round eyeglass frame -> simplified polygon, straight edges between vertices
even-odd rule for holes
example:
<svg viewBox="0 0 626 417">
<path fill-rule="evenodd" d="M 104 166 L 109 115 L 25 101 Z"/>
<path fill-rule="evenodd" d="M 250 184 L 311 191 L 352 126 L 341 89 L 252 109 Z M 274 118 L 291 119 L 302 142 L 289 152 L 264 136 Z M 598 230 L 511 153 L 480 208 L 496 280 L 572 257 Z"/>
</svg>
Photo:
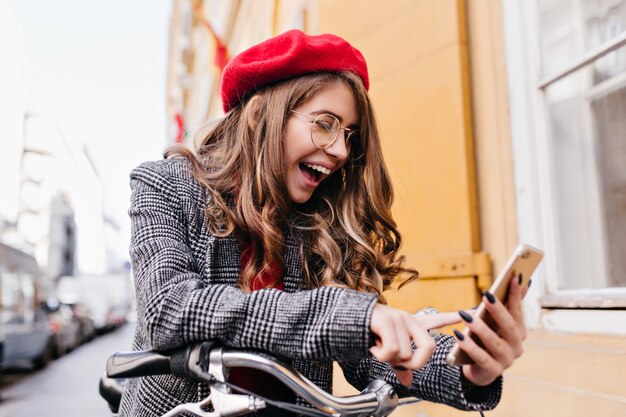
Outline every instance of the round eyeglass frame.
<svg viewBox="0 0 626 417">
<path fill-rule="evenodd" d="M 310 134 L 311 140 L 315 147 L 319 149 L 326 149 L 333 145 L 336 141 L 339 136 L 340 130 L 344 130 L 344 139 L 348 147 L 348 142 L 351 136 L 359 130 L 355 129 L 352 129 L 341 126 L 339 119 L 335 116 L 331 114 L 326 113 L 320 114 L 315 117 L 292 109 L 291 112 L 308 118 L 311 120 L 310 124 L 316 124 L 319 119 L 323 117 L 330 117 L 334 119 L 339 127 L 336 134 L 331 139 L 328 143 L 323 146 L 319 146 L 315 141 L 313 136 L 314 132 L 312 128 Z"/>
</svg>

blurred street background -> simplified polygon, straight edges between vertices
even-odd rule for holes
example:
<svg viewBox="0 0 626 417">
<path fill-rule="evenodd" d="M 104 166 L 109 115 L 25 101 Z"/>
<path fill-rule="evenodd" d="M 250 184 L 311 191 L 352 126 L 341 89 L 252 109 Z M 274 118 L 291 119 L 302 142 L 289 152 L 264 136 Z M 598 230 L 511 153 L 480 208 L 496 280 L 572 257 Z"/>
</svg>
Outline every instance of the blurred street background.
<svg viewBox="0 0 626 417">
<path fill-rule="evenodd" d="M 523 304 L 529 332 L 524 355 L 505 374 L 505 387 L 500 405 L 488 415 L 506 417 L 622 417 L 626 416 L 626 99 L 626 0 L 0 0 L 0 403 L 0 416 L 108 416 L 106 405 L 97 396 L 97 381 L 110 352 L 129 349 L 135 317 L 131 266 L 128 259 L 128 173 L 144 160 L 159 159 L 165 147 L 178 142 L 193 148 L 211 122 L 223 115 L 219 92 L 220 75 L 231 56 L 258 42 L 295 27 L 311 34 L 332 33 L 345 37 L 366 56 L 370 77 L 370 94 L 380 125 L 384 155 L 395 188 L 394 212 L 408 263 L 420 271 L 420 279 L 398 289 L 399 280 L 384 294 L 390 305 L 413 312 L 427 306 L 450 312 L 476 305 L 519 242 L 542 248 L 546 254 Z M 444 406 L 424 402 L 395 412 L 394 417 L 460 417 L 468 414 Z M 335 376 L 336 393 L 352 392 L 339 371 Z"/>
<path fill-rule="evenodd" d="M 0 417 L 29 417 L 41 415 L 52 416 L 76 416 L 107 417 L 111 415 L 104 401 L 98 394 L 98 380 L 102 376 L 105 362 L 112 352 L 127 350 L 132 338 L 133 325 L 127 324 L 112 332 L 102 336 L 88 344 L 80 346 L 71 353 L 51 363 L 44 369 L 36 373 L 30 372 L 26 369 L 13 369 L 2 377 L 2 402 L 0 406 Z"/>
<path fill-rule="evenodd" d="M 128 254 L 129 226 L 127 212 L 129 199 L 128 173 L 144 160 L 157 159 L 168 144 L 164 104 L 170 1 L 92 1 L 0 0 L 0 177 L 0 416 L 35 416 L 110 415 L 104 401 L 98 397 L 97 383 L 111 352 L 130 349 L 134 315 L 134 294 Z"/>
</svg>

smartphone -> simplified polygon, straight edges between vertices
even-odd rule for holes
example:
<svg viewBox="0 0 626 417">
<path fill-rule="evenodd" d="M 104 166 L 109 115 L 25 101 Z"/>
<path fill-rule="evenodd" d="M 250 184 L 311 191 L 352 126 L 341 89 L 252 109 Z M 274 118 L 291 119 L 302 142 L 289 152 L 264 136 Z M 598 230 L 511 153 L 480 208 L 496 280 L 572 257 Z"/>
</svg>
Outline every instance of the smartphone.
<svg viewBox="0 0 626 417">
<path fill-rule="evenodd" d="M 505 305 L 507 301 L 509 285 L 512 279 L 518 279 L 519 275 L 522 274 L 522 287 L 527 286 L 531 276 L 539 264 L 543 257 L 543 252 L 540 250 L 525 244 L 520 244 L 515 250 L 503 269 L 496 279 L 493 283 L 489 291 Z M 463 351 L 462 351 L 457 343 L 451 350 L 446 359 L 449 365 L 455 365 L 470 364 L 474 361 Z M 498 327 L 495 321 L 487 311 L 484 302 L 483 300 L 475 312 L 474 317 L 481 317 L 485 323 L 497 333 Z M 466 327 L 463 332 L 466 337 L 470 337 L 480 346 L 484 348 L 484 346 L 480 339 L 475 335 Z"/>
</svg>

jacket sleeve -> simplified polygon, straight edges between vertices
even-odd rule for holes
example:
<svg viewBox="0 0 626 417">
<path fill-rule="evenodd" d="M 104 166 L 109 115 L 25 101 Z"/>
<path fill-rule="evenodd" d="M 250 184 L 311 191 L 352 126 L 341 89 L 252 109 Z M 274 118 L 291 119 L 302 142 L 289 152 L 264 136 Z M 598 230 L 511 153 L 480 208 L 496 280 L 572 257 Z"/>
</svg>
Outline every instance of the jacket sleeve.
<svg viewBox="0 0 626 417">
<path fill-rule="evenodd" d="M 413 380 L 411 388 L 401 384 L 395 375 L 389 364 L 382 363 L 373 358 L 344 362 L 340 362 L 346 379 L 360 391 L 373 379 L 382 379 L 393 385 L 401 397 L 411 396 L 432 402 L 444 404 L 463 410 L 486 410 L 493 409 L 499 402 L 502 390 L 502 376 L 487 387 L 472 386 L 462 380 L 461 367 L 448 365 L 445 359 L 454 343 L 454 338 L 447 335 L 435 335 L 436 345 L 434 353 L 424 367 L 413 372 Z"/>
<path fill-rule="evenodd" d="M 368 352 L 370 315 L 376 300 L 376 296 L 342 288 L 328 287 L 292 293 L 269 289 L 246 293 L 230 285 L 212 284 L 200 275 L 192 254 L 185 216 L 180 199 L 192 198 L 190 179 L 179 173 L 181 167 L 167 160 L 142 164 L 131 173 L 131 237 L 130 254 L 134 273 L 137 298 L 138 325 L 144 334 L 149 349 L 168 349 L 199 340 L 218 340 L 228 346 L 266 350 L 274 354 L 289 358 L 310 359 L 325 358 L 346 360 L 366 356 Z"/>
</svg>

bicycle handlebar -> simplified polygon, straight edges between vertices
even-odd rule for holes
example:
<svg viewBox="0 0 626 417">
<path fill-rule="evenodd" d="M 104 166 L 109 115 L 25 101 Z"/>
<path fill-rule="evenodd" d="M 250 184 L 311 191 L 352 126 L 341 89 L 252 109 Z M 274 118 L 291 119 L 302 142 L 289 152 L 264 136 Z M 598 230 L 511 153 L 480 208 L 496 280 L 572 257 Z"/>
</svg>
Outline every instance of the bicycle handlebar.
<svg viewBox="0 0 626 417">
<path fill-rule="evenodd" d="M 119 352 L 111 356 L 107 362 L 107 375 L 114 378 L 127 377 L 140 377 L 164 374 L 171 374 L 185 378 L 195 382 L 224 383 L 226 378 L 223 368 L 240 367 L 254 368 L 273 375 L 294 392 L 319 410 L 328 415 L 355 416 L 365 415 L 372 416 L 385 416 L 392 412 L 399 404 L 405 404 L 419 401 L 413 398 L 399 400 L 397 394 L 392 386 L 381 380 L 372 381 L 368 387 L 359 394 L 345 397 L 339 397 L 325 392 L 290 366 L 265 353 L 252 352 L 220 347 L 212 342 L 203 342 L 171 352 L 139 351 L 131 352 Z M 228 389 L 219 395 L 234 396 Z"/>
<path fill-rule="evenodd" d="M 216 343 L 208 341 L 182 348 L 169 352 L 145 351 L 117 352 L 108 358 L 106 370 L 107 376 L 113 378 L 127 378 L 142 377 L 154 375 L 171 374 L 197 382 L 208 381 L 202 374 L 208 372 L 208 361 L 209 353 Z M 192 361 L 198 361 L 195 365 Z"/>
<path fill-rule="evenodd" d="M 173 373 L 170 364 L 171 357 L 157 352 L 147 351 L 136 351 L 134 352 L 118 352 L 109 357 L 107 364 L 107 376 L 114 378 L 141 377 L 146 376 Z"/>
</svg>

